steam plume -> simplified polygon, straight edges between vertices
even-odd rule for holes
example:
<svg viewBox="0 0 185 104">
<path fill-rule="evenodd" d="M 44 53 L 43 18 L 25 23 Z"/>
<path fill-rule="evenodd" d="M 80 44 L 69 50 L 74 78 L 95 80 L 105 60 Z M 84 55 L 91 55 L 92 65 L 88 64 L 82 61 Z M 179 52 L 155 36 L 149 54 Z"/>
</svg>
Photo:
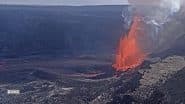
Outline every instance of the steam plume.
<svg viewBox="0 0 185 104">
<path fill-rule="evenodd" d="M 142 15 L 142 20 L 143 20 L 145 24 L 144 28 L 146 36 L 144 37 L 146 41 L 147 40 L 149 39 L 151 41 L 143 42 L 143 45 L 147 44 L 151 46 L 145 46 L 147 52 L 156 53 L 163 51 L 167 49 L 177 41 L 175 40 L 185 34 L 185 30 L 183 28 L 185 25 L 185 21 L 184 17 L 185 15 L 184 2 L 185 4 L 184 0 L 129 0 L 129 1 L 133 8 L 135 8 L 133 12 L 140 13 L 138 14 Z"/>
</svg>

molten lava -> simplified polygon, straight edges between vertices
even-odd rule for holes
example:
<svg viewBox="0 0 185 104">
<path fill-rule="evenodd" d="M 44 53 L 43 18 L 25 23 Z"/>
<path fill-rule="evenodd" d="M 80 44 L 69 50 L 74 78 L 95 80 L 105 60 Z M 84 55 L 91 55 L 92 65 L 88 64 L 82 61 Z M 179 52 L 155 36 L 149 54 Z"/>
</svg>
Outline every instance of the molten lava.
<svg viewBox="0 0 185 104">
<path fill-rule="evenodd" d="M 112 66 L 118 71 L 125 71 L 129 69 L 134 68 L 140 65 L 143 61 L 146 56 L 146 55 L 142 50 L 139 44 L 139 42 L 138 38 L 139 32 L 138 28 L 141 26 L 141 21 L 140 23 L 139 17 L 134 17 L 134 19 L 130 29 L 128 33 L 128 34 L 123 37 L 121 37 L 118 50 L 116 56 L 115 64 Z"/>
</svg>

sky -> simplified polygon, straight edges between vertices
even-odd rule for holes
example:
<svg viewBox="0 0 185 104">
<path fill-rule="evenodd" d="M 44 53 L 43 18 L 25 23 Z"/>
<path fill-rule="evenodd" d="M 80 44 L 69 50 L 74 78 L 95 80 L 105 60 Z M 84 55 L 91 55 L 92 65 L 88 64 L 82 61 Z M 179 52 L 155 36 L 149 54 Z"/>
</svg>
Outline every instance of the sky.
<svg viewBox="0 0 185 104">
<path fill-rule="evenodd" d="M 122 5 L 127 4 L 127 0 L 0 0 L 0 4 L 15 4 L 30 5 L 72 5 L 76 6 L 85 5 Z"/>
</svg>

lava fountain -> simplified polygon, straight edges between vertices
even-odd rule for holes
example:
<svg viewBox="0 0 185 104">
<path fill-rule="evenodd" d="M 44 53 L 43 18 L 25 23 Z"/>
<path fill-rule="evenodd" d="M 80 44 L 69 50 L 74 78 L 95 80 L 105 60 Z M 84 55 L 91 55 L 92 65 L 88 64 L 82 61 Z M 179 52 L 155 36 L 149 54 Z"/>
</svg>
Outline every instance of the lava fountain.
<svg viewBox="0 0 185 104">
<path fill-rule="evenodd" d="M 134 68 L 138 66 L 142 63 L 146 56 L 146 54 L 142 49 L 140 44 L 139 43 L 138 35 L 140 34 L 139 29 L 141 26 L 141 22 L 140 17 L 136 16 L 133 19 L 133 21 L 130 29 L 127 34 L 120 38 L 120 41 L 119 46 L 117 51 L 115 60 L 115 64 L 113 64 L 113 67 L 118 71 L 126 71 L 130 69 Z"/>
</svg>

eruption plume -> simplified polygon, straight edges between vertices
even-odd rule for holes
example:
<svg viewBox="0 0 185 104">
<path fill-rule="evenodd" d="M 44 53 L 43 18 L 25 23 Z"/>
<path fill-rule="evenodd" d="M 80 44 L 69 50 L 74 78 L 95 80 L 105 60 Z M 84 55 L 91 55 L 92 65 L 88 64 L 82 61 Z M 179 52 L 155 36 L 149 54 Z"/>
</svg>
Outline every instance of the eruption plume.
<svg viewBox="0 0 185 104">
<path fill-rule="evenodd" d="M 113 64 L 113 67 L 118 71 L 125 71 L 131 68 L 134 68 L 141 64 L 148 54 L 154 54 L 162 52 L 169 49 L 176 43 L 178 38 L 182 37 L 185 33 L 185 31 L 183 27 L 185 26 L 185 18 L 184 20 L 185 12 L 185 0 L 128 0 L 131 6 L 131 11 L 130 8 L 128 10 L 124 11 L 122 15 L 124 19 L 126 29 L 130 29 L 127 35 L 121 38 L 120 41 L 118 50 L 116 54 L 115 64 Z M 138 28 L 144 28 L 143 30 L 144 34 L 140 35 Z M 139 14 L 141 17 L 135 16 L 135 13 Z M 139 38 L 142 38 L 142 41 L 139 40 Z M 142 27 L 141 24 L 141 20 L 142 22 Z"/>
<path fill-rule="evenodd" d="M 146 49 L 150 51 L 149 53 L 159 53 L 168 49 L 174 44 L 175 44 L 176 40 L 183 35 L 184 35 L 185 31 L 181 28 L 185 26 L 184 21 L 184 11 L 185 11 L 184 7 L 185 0 L 137 0 L 128 0 L 132 7 L 133 8 L 135 8 L 136 12 L 143 16 L 142 19 L 144 21 L 146 33 L 148 37 L 150 37 L 150 43 L 148 44 L 151 44 L 150 48 Z"/>
<path fill-rule="evenodd" d="M 139 30 L 138 30 L 141 24 L 140 22 L 141 22 L 139 17 L 135 16 L 129 32 L 128 33 L 128 34 L 123 37 L 121 37 L 119 46 L 118 51 L 116 55 L 116 61 L 115 59 L 116 63 L 112 66 L 118 71 L 125 71 L 131 68 L 134 68 L 141 64 L 146 56 L 146 55 L 142 50 L 139 44 L 138 36 L 139 34 Z"/>
</svg>

